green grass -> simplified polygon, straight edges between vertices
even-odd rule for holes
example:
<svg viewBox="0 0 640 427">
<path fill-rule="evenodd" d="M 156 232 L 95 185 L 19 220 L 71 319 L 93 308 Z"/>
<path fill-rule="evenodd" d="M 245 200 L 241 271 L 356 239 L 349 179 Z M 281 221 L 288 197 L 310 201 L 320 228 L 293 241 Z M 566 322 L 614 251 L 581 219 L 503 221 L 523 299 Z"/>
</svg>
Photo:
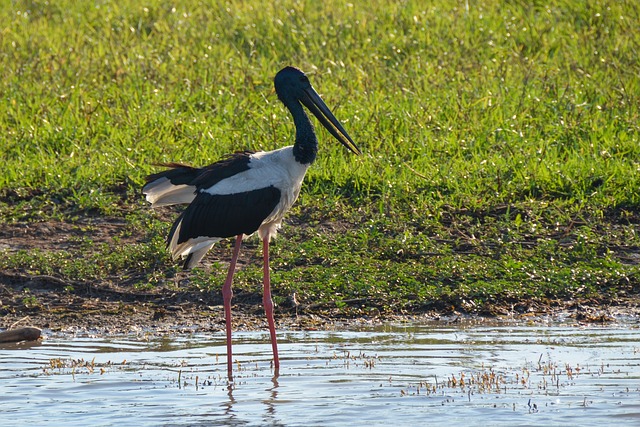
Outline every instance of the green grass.
<svg viewBox="0 0 640 427">
<path fill-rule="evenodd" d="M 640 7 L 634 1 L 466 2 L 371 1 L 365 5 L 333 1 L 224 2 L 192 0 L 173 5 L 155 0 L 123 2 L 18 1 L 0 10 L 0 145 L 4 163 L 0 173 L 0 215 L 8 223 L 57 219 L 72 221 L 84 215 L 126 216 L 134 233 L 144 233 L 146 240 L 133 247 L 91 245 L 76 253 L 5 253 L 0 268 L 43 272 L 68 278 L 100 281 L 119 274 L 155 284 L 168 284 L 176 269 L 165 254 L 160 237 L 168 230 L 142 204 L 139 190 L 153 163 L 175 161 L 206 165 L 229 151 L 271 149 L 292 143 L 294 125 L 273 91 L 272 77 L 285 64 L 301 67 L 366 155 L 356 159 L 322 130 L 320 158 L 310 171 L 289 222 L 310 224 L 305 230 L 287 226 L 273 254 L 277 298 L 296 292 L 308 301 L 368 301 L 366 307 L 403 310 L 453 306 L 480 306 L 493 300 L 516 301 L 520 298 L 567 298 L 638 293 L 640 282 L 637 257 L 640 240 L 636 231 L 640 218 L 640 32 Z M 250 265 L 239 274 L 238 286 L 259 291 L 259 266 Z M 217 288 L 224 271 L 213 274 L 194 273 L 194 283 Z M 342 226 L 340 233 L 325 232 L 327 223 Z"/>
</svg>

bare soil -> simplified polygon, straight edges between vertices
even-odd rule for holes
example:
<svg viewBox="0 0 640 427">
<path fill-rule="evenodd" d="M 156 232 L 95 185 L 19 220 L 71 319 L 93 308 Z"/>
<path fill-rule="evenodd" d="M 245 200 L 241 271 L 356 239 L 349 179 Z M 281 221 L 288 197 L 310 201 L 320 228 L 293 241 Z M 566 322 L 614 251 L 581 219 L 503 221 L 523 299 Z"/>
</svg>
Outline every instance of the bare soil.
<svg viewBox="0 0 640 427">
<path fill-rule="evenodd" d="M 57 277 L 30 273 L 23 271 L 0 271 L 0 329 L 18 326 L 33 326 L 57 332 L 71 333 L 86 332 L 98 334 L 123 334 L 143 331 L 169 333 L 224 330 L 224 317 L 221 296 L 214 293 L 158 287 L 150 290 L 140 290 L 131 285 L 135 277 L 123 282 L 119 277 L 108 278 L 98 282 L 69 283 Z M 293 304 L 277 307 L 277 322 L 279 328 L 300 329 L 322 329 L 340 327 L 346 324 L 379 323 L 386 321 L 431 321 L 454 322 L 464 319 L 484 320 L 529 321 L 567 319 L 579 323 L 606 323 L 624 319 L 640 319 L 640 309 L 637 298 L 629 298 L 604 304 L 600 301 L 522 301 L 514 305 L 497 305 L 490 311 L 496 315 L 484 317 L 458 309 L 445 307 L 439 311 L 400 314 L 380 313 L 376 315 L 345 317 L 344 313 L 332 307 L 305 307 Z M 11 251 L 37 249 L 59 251 L 71 250 L 82 243 L 80 237 L 86 237 L 95 243 L 112 242 L 113 236 L 122 236 L 126 222 L 118 218 L 86 217 L 72 223 L 60 221 L 10 224 L 0 224 L 0 248 Z M 236 294 L 234 298 L 234 329 L 267 329 L 259 301 Z M 136 242 L 136 236 L 126 238 L 119 237 L 121 245 Z M 250 255 L 245 255 L 239 262 L 251 262 Z M 25 299 L 25 295 L 34 295 L 34 304 Z"/>
</svg>

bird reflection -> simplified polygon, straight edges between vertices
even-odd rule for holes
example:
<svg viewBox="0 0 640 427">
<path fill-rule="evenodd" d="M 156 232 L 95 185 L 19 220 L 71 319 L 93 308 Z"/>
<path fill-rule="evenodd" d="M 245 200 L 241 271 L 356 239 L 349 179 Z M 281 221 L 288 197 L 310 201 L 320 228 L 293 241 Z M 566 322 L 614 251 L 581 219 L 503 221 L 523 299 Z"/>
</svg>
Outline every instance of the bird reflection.
<svg viewBox="0 0 640 427">
<path fill-rule="evenodd" d="M 273 426 L 285 426 L 282 422 L 277 419 L 277 414 L 276 407 L 278 402 L 279 376 L 276 372 L 271 378 L 271 385 L 265 389 L 265 398 L 260 401 L 265 405 L 265 411 L 263 417 L 263 423 Z M 239 414 L 234 409 L 235 404 L 241 404 L 244 402 L 238 402 L 234 395 L 237 387 L 237 383 L 232 381 L 227 381 L 227 393 L 228 399 L 222 404 L 226 418 L 227 425 L 236 425 L 236 422 L 243 424 L 238 417 Z"/>
<path fill-rule="evenodd" d="M 225 408 L 224 414 L 228 416 L 230 420 L 236 418 L 236 414 L 234 413 L 233 408 L 234 404 L 236 404 L 236 400 L 233 395 L 234 385 L 232 382 L 228 382 L 227 389 L 228 401 L 222 404 Z"/>
<path fill-rule="evenodd" d="M 276 419 L 276 406 L 278 399 L 278 390 L 279 386 L 277 369 L 275 375 L 271 378 L 272 386 L 265 389 L 270 395 L 269 397 L 263 400 L 263 402 L 266 407 L 264 418 L 264 422 L 275 426 L 284 425 Z"/>
</svg>

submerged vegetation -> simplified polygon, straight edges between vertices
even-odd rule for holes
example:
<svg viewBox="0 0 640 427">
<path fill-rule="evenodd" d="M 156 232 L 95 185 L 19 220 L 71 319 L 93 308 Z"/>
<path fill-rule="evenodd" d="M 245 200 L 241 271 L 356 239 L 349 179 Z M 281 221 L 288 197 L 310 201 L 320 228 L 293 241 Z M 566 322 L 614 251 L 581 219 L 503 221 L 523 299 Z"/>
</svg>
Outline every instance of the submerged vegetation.
<svg viewBox="0 0 640 427">
<path fill-rule="evenodd" d="M 309 171 L 301 195 L 272 250 L 274 299 L 285 307 L 294 300 L 309 311 L 333 310 L 346 315 L 460 310 L 490 314 L 568 299 L 610 304 L 637 297 L 640 291 L 640 66 L 638 62 L 640 7 L 634 1 L 486 2 L 371 1 L 365 6 L 329 0 L 258 2 L 187 1 L 174 4 L 158 1 L 49 2 L 16 1 L 1 10 L 0 65 L 5 74 L 0 83 L 0 146 L 4 162 L 0 174 L 0 268 L 5 285 L 9 276 L 48 276 L 63 283 L 66 293 L 80 292 L 78 284 L 118 283 L 136 289 L 185 286 L 176 265 L 168 258 L 163 239 L 175 210 L 152 212 L 143 201 L 139 189 L 154 163 L 174 161 L 205 165 L 232 151 L 271 149 L 292 143 L 292 122 L 273 92 L 272 77 L 286 64 L 304 69 L 365 154 L 359 158 L 351 157 L 322 130 L 319 159 Z M 230 250 L 223 242 L 207 258 L 208 265 L 189 274 L 188 287 L 194 291 L 219 290 Z M 247 259 L 234 284 L 246 301 L 259 303 L 261 264 Z M 32 223 L 66 223 L 66 235 L 31 236 Z M 250 240 L 243 250 L 247 257 L 257 256 L 258 244 Z M 36 295 L 24 294 L 25 306 L 38 307 Z M 64 245 L 45 244 L 44 238 L 66 241 Z M 105 234 L 104 223 L 112 220 L 118 223 Z"/>
</svg>

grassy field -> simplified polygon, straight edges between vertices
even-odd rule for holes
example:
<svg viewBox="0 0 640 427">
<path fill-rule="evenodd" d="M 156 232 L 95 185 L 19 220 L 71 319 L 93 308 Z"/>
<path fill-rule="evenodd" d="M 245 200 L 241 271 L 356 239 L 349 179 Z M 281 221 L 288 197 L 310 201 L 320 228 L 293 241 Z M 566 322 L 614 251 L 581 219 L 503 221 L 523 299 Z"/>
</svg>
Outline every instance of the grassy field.
<svg viewBox="0 0 640 427">
<path fill-rule="evenodd" d="M 456 1 L 377 1 L 347 3 L 336 1 L 186 1 L 174 4 L 158 1 L 16 1 L 0 10 L 0 153 L 0 213 L 5 231 L 41 221 L 83 223 L 81 243 L 63 251 L 38 247 L 37 237 L 29 250 L 1 249 L 0 270 L 21 275 L 49 275 L 71 283 L 102 283 L 117 276 L 133 288 L 173 287 L 178 270 L 163 248 L 171 214 L 151 212 L 139 193 L 145 175 L 157 170 L 153 163 L 179 161 L 203 166 L 231 151 L 271 149 L 293 143 L 293 123 L 273 92 L 273 75 L 287 64 L 304 70 L 365 154 L 357 159 L 322 131 L 319 159 L 309 172 L 300 197 L 271 253 L 276 303 L 295 295 L 309 310 L 330 308 L 346 315 L 457 309 L 491 314 L 506 308 L 564 300 L 611 302 L 640 294 L 640 31 L 640 7 L 636 1 Z M 225 242 L 208 259 L 211 267 L 194 271 L 189 282 L 194 290 L 220 289 L 230 245 Z M 261 293 L 260 262 L 249 262 L 238 274 L 235 286 L 249 296 Z M 106 240 L 94 241 L 87 218 L 120 218 L 123 228 Z M 245 249 L 256 258 L 259 246 L 254 239 Z"/>
</svg>

